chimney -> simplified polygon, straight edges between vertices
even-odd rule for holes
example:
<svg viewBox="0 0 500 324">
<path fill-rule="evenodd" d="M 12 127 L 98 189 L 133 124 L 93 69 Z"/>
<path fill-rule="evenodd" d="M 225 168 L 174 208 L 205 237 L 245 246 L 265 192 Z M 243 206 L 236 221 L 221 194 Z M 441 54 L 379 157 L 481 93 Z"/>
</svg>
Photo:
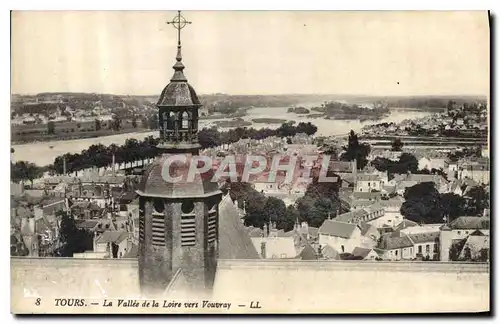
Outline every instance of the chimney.
<svg viewBox="0 0 500 324">
<path fill-rule="evenodd" d="M 266 259 L 266 242 L 261 242 L 261 255 L 263 259 Z"/>
</svg>

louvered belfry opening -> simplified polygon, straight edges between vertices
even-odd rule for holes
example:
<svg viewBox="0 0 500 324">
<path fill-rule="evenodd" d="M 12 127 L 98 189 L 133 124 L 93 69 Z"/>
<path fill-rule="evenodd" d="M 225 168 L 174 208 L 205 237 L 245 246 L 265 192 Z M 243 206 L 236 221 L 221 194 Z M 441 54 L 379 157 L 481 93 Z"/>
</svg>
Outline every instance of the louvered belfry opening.
<svg viewBox="0 0 500 324">
<path fill-rule="evenodd" d="M 196 215 L 182 215 L 181 218 L 181 246 L 194 246 L 196 243 Z"/>
<path fill-rule="evenodd" d="M 210 210 L 209 210 L 208 214 L 207 227 L 207 242 L 210 243 L 214 243 L 217 237 L 217 212 L 215 208 Z"/>
</svg>

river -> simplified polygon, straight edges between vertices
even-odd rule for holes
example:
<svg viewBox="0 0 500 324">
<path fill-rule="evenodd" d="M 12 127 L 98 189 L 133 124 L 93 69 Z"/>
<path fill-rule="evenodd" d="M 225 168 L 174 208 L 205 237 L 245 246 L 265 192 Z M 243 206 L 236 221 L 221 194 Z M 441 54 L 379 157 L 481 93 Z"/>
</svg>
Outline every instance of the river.
<svg viewBox="0 0 500 324">
<path fill-rule="evenodd" d="M 107 136 L 96 138 L 90 138 L 75 140 L 43 142 L 13 145 L 15 151 L 12 155 L 12 161 L 29 161 L 41 166 L 51 164 L 57 156 L 67 153 L 78 153 L 94 144 L 102 144 L 107 146 L 113 144 L 121 145 L 129 138 L 135 138 L 141 140 L 148 136 L 152 135 L 157 136 L 158 132 L 153 130 L 153 132 L 131 133 Z M 307 115 L 299 115 L 287 112 L 288 107 L 277 107 L 265 108 L 252 108 L 247 110 L 247 114 L 243 119 L 249 121 L 255 118 L 277 118 L 281 119 L 292 120 L 297 123 L 302 122 L 310 122 L 314 124 L 318 127 L 317 135 L 322 136 L 329 136 L 347 134 L 352 128 L 356 133 L 360 131 L 362 127 L 369 124 L 385 122 L 400 122 L 405 119 L 415 119 L 431 114 L 426 112 L 412 110 L 392 109 L 389 116 L 379 121 L 368 121 L 364 122 L 345 120 L 328 120 L 320 118 L 307 118 Z M 257 128 L 267 127 L 271 128 L 280 126 L 277 124 L 257 124 L 253 123 L 252 127 Z M 211 124 L 214 120 L 200 120 L 200 129 Z M 309 107 L 320 105 L 318 103 L 300 104 L 300 106 Z"/>
</svg>

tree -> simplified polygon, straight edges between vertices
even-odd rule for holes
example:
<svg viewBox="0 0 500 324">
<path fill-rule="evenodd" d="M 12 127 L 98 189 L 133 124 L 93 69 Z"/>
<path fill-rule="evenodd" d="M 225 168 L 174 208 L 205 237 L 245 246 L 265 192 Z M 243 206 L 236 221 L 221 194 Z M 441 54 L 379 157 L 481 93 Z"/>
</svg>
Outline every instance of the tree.
<svg viewBox="0 0 500 324">
<path fill-rule="evenodd" d="M 391 146 L 392 146 L 391 150 L 397 152 L 401 152 L 402 150 L 403 144 L 400 138 L 397 138 L 393 140 Z"/>
<path fill-rule="evenodd" d="M 56 214 L 57 216 L 63 218 L 61 219 L 60 234 L 60 239 L 62 246 L 59 255 L 63 257 L 73 257 L 73 253 L 81 253 L 86 251 L 92 249 L 93 242 L 93 238 L 91 233 L 89 233 L 82 229 L 78 229 L 76 226 L 74 216 L 61 211 Z"/>
<path fill-rule="evenodd" d="M 457 218 L 457 217 L 465 215 L 466 203 L 465 199 L 457 194 L 451 193 L 445 193 L 440 195 L 441 205 L 443 208 L 443 216 L 450 222 Z"/>
<path fill-rule="evenodd" d="M 341 155 L 340 159 L 343 161 L 351 161 L 356 160 L 358 169 L 363 169 L 367 165 L 368 161 L 367 157 L 371 151 L 369 144 L 359 143 L 358 136 L 351 129 L 348 140 L 348 146 L 344 148 L 345 152 Z"/>
<path fill-rule="evenodd" d="M 470 189 L 465 195 L 467 200 L 467 213 L 470 215 L 475 215 L 479 216 L 483 214 L 485 208 L 489 208 L 489 196 L 486 192 L 484 188 L 480 186 L 475 186 Z"/>
<path fill-rule="evenodd" d="M 100 130 L 102 126 L 101 125 L 101 121 L 99 119 L 95 119 L 94 124 L 95 122 L 95 130 L 98 131 Z"/>
<path fill-rule="evenodd" d="M 53 121 L 49 121 L 47 124 L 48 132 L 47 130 L 48 134 L 54 134 L 55 132 L 55 123 Z"/>
<path fill-rule="evenodd" d="M 405 201 L 402 205 L 400 211 L 403 216 L 410 220 L 420 223 L 432 224 L 433 223 L 439 223 L 443 221 L 443 208 L 441 205 L 440 195 L 433 182 L 422 182 L 406 189 L 404 195 Z"/>
<path fill-rule="evenodd" d="M 264 206 L 264 209 L 266 213 L 268 219 L 266 220 L 273 222 L 278 222 L 278 220 L 282 220 L 285 218 L 286 210 L 286 206 L 284 202 L 282 200 L 275 197 L 268 197 Z"/>
<path fill-rule="evenodd" d="M 111 129 L 113 129 L 115 131 L 119 131 L 121 128 L 121 124 L 122 122 L 120 118 L 116 115 L 114 115 L 111 122 Z"/>
</svg>

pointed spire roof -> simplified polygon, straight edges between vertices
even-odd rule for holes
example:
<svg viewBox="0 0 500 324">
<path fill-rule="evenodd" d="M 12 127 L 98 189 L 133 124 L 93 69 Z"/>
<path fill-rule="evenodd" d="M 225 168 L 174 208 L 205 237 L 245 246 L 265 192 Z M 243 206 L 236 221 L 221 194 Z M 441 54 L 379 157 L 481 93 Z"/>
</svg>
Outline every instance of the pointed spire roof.
<svg viewBox="0 0 500 324">
<path fill-rule="evenodd" d="M 164 89 L 161 94 L 157 104 L 159 106 L 201 106 L 199 99 L 194 89 L 187 81 L 187 79 L 183 72 L 185 67 L 182 61 L 182 48 L 180 34 L 180 30 L 187 24 L 192 23 L 187 21 L 179 14 L 171 22 L 167 22 L 168 24 L 172 24 L 178 31 L 177 52 L 175 65 L 173 65 L 174 73 L 168 85 Z"/>
<path fill-rule="evenodd" d="M 183 71 L 185 67 L 182 62 L 181 46 L 179 42 L 179 44 L 177 47 L 176 63 L 174 64 L 173 68 L 175 72 L 170 81 L 173 82 L 187 82 L 187 79 L 184 74 Z"/>
</svg>

